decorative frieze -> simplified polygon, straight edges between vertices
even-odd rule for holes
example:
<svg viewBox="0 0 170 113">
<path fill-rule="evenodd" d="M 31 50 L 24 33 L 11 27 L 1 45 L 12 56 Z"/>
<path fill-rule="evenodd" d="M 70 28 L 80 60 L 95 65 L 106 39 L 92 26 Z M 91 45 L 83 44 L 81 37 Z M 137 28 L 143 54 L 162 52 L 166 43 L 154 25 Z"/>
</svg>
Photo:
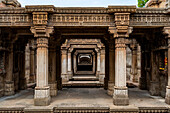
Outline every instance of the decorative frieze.
<svg viewBox="0 0 170 113">
<path fill-rule="evenodd" d="M 59 14 L 54 14 L 50 16 L 50 24 L 53 24 L 55 26 L 63 26 L 67 25 L 72 26 L 70 25 L 76 26 L 91 25 L 89 26 L 95 25 L 99 26 L 104 25 L 102 26 L 114 25 L 113 21 L 114 21 L 113 17 L 107 14 L 99 14 L 101 15 L 97 14 L 90 15 L 88 14 L 63 14 L 57 15 Z"/>
<path fill-rule="evenodd" d="M 131 16 L 130 21 L 130 26 L 169 26 L 170 24 L 170 17 L 169 15 L 159 14 L 135 14 Z"/>
<path fill-rule="evenodd" d="M 5 14 L 0 14 L 0 26 L 30 26 L 31 24 L 32 19 L 31 19 L 30 15 L 26 14 L 7 14 L 9 15 Z"/>
<path fill-rule="evenodd" d="M 103 13 L 107 13 L 108 12 L 106 8 L 102 7 L 90 8 L 60 8 L 56 7 L 55 9 L 55 13 L 61 13 L 68 14 L 66 13 L 74 14 L 72 13 L 77 14 L 81 14 L 79 13 L 84 14 L 90 14 L 88 13 L 98 14 L 99 12 L 99 14 Z"/>
</svg>

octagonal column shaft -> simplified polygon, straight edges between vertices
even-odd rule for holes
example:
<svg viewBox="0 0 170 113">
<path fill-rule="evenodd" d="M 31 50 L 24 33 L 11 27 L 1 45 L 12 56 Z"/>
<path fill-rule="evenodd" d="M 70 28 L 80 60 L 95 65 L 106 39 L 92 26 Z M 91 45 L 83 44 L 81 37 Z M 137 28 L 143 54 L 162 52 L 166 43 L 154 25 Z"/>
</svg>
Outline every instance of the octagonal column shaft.
<svg viewBox="0 0 170 113">
<path fill-rule="evenodd" d="M 113 99 L 113 103 L 116 105 L 128 105 L 129 103 L 128 92 L 128 88 L 126 86 L 126 49 L 125 40 L 127 39 L 123 38 L 119 38 L 115 39 L 115 83 L 114 90 Z"/>
<path fill-rule="evenodd" d="M 50 89 L 48 85 L 48 38 L 38 38 L 37 41 L 37 72 L 36 77 L 37 75 L 36 81 L 36 85 L 34 99 L 34 104 L 38 106 L 42 106 L 49 105 L 50 103 Z"/>
</svg>

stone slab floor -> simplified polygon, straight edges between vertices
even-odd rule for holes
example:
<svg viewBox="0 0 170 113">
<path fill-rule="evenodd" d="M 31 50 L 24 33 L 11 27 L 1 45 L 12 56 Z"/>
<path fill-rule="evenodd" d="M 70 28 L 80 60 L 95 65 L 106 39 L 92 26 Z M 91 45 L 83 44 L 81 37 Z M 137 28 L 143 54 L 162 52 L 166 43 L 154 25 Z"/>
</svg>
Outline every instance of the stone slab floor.
<svg viewBox="0 0 170 113">
<path fill-rule="evenodd" d="M 56 97 L 52 97 L 52 100 L 50 106 L 46 107 L 52 108 L 50 107 L 106 107 L 113 106 L 112 97 L 111 97 L 107 95 L 107 91 L 102 88 L 65 88 L 61 91 L 58 91 L 58 95 Z M 169 105 L 168 105 L 164 102 L 164 98 L 157 96 L 150 96 L 147 90 L 140 90 L 137 88 L 129 88 L 130 105 L 138 107 L 170 107 Z M 32 89 L 29 89 L 21 91 L 20 92 L 12 96 L 1 97 L 0 100 L 0 108 L 6 107 L 10 108 L 17 107 L 33 107 L 33 94 L 34 90 Z"/>
</svg>

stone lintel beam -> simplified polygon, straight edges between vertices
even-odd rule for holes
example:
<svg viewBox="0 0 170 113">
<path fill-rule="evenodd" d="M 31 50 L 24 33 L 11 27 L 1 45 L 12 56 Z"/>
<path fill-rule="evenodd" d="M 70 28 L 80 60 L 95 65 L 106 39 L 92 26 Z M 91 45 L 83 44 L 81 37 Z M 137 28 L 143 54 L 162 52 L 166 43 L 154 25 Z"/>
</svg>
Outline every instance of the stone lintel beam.
<svg viewBox="0 0 170 113">
<path fill-rule="evenodd" d="M 108 6 L 108 12 L 111 13 L 135 13 L 136 11 L 136 6 Z"/>
</svg>

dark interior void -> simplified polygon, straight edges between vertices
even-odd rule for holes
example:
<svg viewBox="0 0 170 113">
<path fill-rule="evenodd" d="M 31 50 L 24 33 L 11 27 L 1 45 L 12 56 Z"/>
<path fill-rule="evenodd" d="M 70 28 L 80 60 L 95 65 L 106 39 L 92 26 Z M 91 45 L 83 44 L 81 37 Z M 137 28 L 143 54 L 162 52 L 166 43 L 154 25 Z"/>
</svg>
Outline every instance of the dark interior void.
<svg viewBox="0 0 170 113">
<path fill-rule="evenodd" d="M 78 65 L 77 67 L 77 71 L 92 71 L 93 66 L 91 65 Z"/>
</svg>

